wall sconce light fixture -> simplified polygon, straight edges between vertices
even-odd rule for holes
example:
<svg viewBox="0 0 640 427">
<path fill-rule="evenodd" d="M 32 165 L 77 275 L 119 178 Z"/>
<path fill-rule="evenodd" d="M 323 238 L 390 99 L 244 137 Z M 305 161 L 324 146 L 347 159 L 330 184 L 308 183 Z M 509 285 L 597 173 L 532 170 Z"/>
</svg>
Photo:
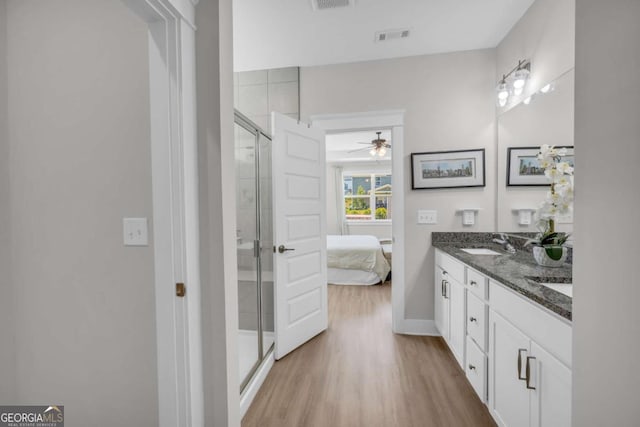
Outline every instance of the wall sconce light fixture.
<svg viewBox="0 0 640 427">
<path fill-rule="evenodd" d="M 531 64 L 529 60 L 519 60 L 518 65 L 506 74 L 504 74 L 502 78 L 498 83 L 496 90 L 497 94 L 498 105 L 502 107 L 506 106 L 511 95 L 519 96 L 524 92 L 524 88 L 530 74 Z"/>
</svg>

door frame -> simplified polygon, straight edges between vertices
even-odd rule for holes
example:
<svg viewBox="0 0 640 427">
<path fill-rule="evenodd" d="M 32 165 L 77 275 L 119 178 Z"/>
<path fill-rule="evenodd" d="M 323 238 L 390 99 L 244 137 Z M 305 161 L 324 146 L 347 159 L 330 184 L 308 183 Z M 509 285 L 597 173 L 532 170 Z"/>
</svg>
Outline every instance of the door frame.
<svg viewBox="0 0 640 427">
<path fill-rule="evenodd" d="M 378 111 L 338 114 L 332 114 L 314 115 L 310 117 L 312 125 L 324 130 L 328 134 L 355 131 L 364 131 L 379 128 L 391 129 L 392 133 L 391 139 L 393 144 L 392 162 L 393 196 L 395 206 L 405 207 L 405 193 L 404 146 L 404 110 L 385 110 Z M 392 329 L 394 333 L 419 333 L 419 325 L 414 325 L 415 320 L 405 318 L 405 246 L 404 242 L 405 228 L 404 209 L 395 210 L 402 213 L 392 219 L 393 252 L 392 263 L 393 280 L 392 293 Z"/>
<path fill-rule="evenodd" d="M 155 289 L 157 364 L 159 426 L 204 426 L 203 352 L 200 297 L 199 220 L 195 72 L 195 7 L 199 0 L 123 0 L 126 5 L 148 25 L 151 151 L 153 207 L 153 233 Z M 187 291 L 184 297 L 176 296 L 176 283 L 186 283 Z"/>
</svg>

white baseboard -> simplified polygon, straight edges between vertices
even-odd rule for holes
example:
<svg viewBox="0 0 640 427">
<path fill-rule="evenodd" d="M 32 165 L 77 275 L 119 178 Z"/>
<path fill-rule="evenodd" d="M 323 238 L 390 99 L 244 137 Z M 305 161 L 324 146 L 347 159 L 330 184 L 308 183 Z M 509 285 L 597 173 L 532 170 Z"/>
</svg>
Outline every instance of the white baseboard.
<svg viewBox="0 0 640 427">
<path fill-rule="evenodd" d="M 246 387 L 240 397 L 240 417 L 243 418 L 265 380 L 274 363 L 274 358 L 273 347 L 263 361 L 250 382 Z"/>
<path fill-rule="evenodd" d="M 434 320 L 416 319 L 404 319 L 399 322 L 398 329 L 394 332 L 401 334 L 411 335 L 434 336 L 441 336 L 440 332 L 436 328 Z"/>
</svg>

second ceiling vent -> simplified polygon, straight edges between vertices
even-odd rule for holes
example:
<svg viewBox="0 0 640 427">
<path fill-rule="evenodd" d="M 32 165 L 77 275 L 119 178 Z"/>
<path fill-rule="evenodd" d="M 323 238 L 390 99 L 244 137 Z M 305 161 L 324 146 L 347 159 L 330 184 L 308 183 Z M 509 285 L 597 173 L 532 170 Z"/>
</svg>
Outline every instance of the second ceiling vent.
<svg viewBox="0 0 640 427">
<path fill-rule="evenodd" d="M 381 42 L 405 38 L 409 37 L 410 33 L 410 29 L 398 29 L 396 30 L 389 30 L 379 31 L 375 33 L 375 42 Z"/>
<path fill-rule="evenodd" d="M 313 9 L 316 10 L 324 10 L 337 8 L 348 7 L 353 6 L 354 0 L 311 0 Z"/>
</svg>

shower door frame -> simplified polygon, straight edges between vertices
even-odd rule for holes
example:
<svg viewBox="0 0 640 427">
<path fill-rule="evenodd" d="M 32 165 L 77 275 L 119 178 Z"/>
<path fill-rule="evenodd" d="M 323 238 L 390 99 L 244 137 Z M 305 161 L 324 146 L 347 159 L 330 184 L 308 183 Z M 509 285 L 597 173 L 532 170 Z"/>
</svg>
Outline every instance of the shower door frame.
<svg viewBox="0 0 640 427">
<path fill-rule="evenodd" d="M 262 290 L 262 239 L 261 215 L 262 203 L 262 199 L 261 195 L 262 191 L 260 169 L 261 162 L 259 145 L 262 137 L 272 142 L 271 136 L 239 111 L 234 109 L 234 123 L 251 133 L 255 136 L 254 147 L 256 157 L 255 166 L 256 188 L 256 202 L 255 206 L 256 220 L 256 240 L 254 244 L 254 257 L 257 253 L 256 259 L 257 301 L 257 315 L 258 359 L 244 379 L 240 381 L 240 394 L 244 393 L 247 388 L 255 377 L 260 367 L 274 349 L 274 343 L 265 353 L 264 349 L 263 310 Z"/>
</svg>

